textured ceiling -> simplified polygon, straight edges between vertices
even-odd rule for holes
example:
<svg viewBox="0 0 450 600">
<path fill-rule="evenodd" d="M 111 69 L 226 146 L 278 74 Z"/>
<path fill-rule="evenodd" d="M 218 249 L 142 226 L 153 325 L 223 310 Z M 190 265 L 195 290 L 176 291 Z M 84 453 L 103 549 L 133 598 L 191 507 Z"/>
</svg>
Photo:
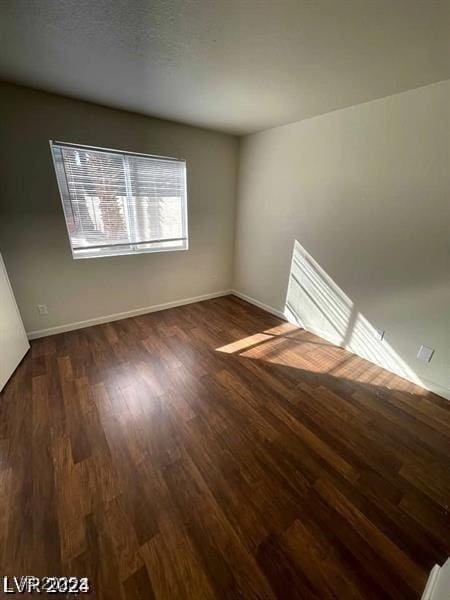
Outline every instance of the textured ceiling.
<svg viewBox="0 0 450 600">
<path fill-rule="evenodd" d="M 445 79 L 450 78 L 450 0 L 58 0 L 0 0 L 0 78 L 106 105 L 241 134 L 294 121 Z"/>
</svg>

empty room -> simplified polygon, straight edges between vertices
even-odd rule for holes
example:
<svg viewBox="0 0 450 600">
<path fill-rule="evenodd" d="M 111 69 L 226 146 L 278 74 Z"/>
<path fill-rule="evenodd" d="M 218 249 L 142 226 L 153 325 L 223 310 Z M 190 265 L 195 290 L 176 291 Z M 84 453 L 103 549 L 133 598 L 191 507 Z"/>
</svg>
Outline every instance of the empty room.
<svg viewBox="0 0 450 600">
<path fill-rule="evenodd" d="M 129 600 L 279 599 L 450 600 L 450 2 L 444 0 L 0 0 L 0 596 Z"/>
</svg>

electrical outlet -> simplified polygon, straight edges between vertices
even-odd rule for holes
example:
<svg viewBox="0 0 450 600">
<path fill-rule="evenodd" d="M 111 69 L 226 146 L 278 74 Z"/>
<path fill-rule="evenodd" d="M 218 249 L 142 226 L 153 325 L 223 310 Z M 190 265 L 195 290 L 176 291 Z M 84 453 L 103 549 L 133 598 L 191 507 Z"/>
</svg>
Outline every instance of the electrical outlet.
<svg viewBox="0 0 450 600">
<path fill-rule="evenodd" d="M 44 305 L 38 305 L 37 308 L 40 315 L 43 316 L 48 315 L 48 310 L 47 305 L 42 304 Z"/>
<path fill-rule="evenodd" d="M 417 357 L 421 361 L 429 363 L 431 360 L 434 354 L 434 349 L 430 348 L 422 344 L 418 352 Z"/>
</svg>

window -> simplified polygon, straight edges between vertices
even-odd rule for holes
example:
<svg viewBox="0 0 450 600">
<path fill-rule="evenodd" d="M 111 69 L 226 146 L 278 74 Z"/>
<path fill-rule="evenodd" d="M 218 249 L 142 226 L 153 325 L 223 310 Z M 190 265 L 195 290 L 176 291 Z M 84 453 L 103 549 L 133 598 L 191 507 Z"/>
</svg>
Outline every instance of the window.
<svg viewBox="0 0 450 600">
<path fill-rule="evenodd" d="M 184 160 L 124 152 L 58 142 L 50 142 L 65 217 L 73 255 L 76 259 L 160 251 L 187 250 L 188 244 L 186 185 L 186 165 Z"/>
</svg>

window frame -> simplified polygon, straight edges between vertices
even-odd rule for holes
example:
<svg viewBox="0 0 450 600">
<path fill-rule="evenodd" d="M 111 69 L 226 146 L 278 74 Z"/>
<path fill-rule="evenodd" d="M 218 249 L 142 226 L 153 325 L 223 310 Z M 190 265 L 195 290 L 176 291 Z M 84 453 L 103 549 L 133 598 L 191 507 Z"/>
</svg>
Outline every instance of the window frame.
<svg viewBox="0 0 450 600">
<path fill-rule="evenodd" d="M 166 156 L 142 153 L 116 149 L 54 140 L 49 140 L 51 154 L 67 234 L 73 260 L 82 260 L 145 254 L 150 253 L 158 253 L 182 251 L 189 251 L 189 246 L 188 199 L 187 180 L 187 163 L 186 159 Z M 131 242 L 129 243 L 107 244 L 100 246 L 86 246 L 86 255 L 82 255 L 75 253 L 84 250 L 81 248 L 74 248 L 65 211 L 64 202 L 64 194 L 70 199 L 70 193 L 67 183 L 67 177 L 64 182 L 60 183 L 53 147 L 54 145 L 82 150 L 89 150 L 124 156 L 130 156 L 184 163 L 184 197 L 182 200 L 182 223 L 185 236 L 178 238 L 165 238 L 157 240 L 151 240 L 146 243 L 161 243 L 179 240 L 185 241 L 182 247 L 167 247 L 139 248 L 138 244 Z M 105 251 L 96 255 L 88 254 L 88 250 L 105 248 Z M 127 251 L 118 251 L 113 249 L 126 246 L 128 247 Z M 65 184 L 66 190 L 61 189 L 61 183 Z M 129 249 L 130 245 L 134 249 Z M 146 242 L 139 242 L 142 244 Z"/>
</svg>

